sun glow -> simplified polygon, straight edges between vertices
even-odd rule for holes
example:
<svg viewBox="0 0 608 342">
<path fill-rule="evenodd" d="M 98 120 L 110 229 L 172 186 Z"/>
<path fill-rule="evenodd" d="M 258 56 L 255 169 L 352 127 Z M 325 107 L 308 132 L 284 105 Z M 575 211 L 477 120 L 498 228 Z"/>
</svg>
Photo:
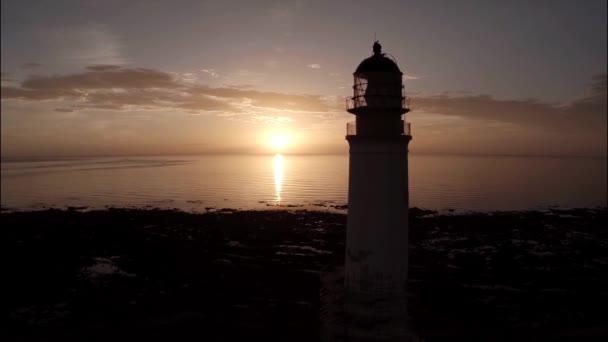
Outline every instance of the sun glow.
<svg viewBox="0 0 608 342">
<path fill-rule="evenodd" d="M 270 142 L 271 147 L 275 149 L 282 149 L 286 147 L 289 142 L 289 140 L 286 136 L 282 135 L 276 135 L 271 137 Z"/>
</svg>

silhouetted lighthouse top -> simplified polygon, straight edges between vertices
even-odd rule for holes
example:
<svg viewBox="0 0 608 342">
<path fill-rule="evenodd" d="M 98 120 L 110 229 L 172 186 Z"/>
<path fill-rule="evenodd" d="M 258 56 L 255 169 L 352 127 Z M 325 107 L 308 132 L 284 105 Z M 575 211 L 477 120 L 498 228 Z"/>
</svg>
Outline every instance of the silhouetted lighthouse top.
<svg viewBox="0 0 608 342">
<path fill-rule="evenodd" d="M 359 65 L 354 73 L 353 97 L 347 98 L 347 111 L 356 116 L 356 122 L 347 124 L 347 139 L 380 138 L 408 137 L 410 139 L 409 125 L 401 115 L 410 112 L 402 80 L 403 74 L 392 57 L 383 53 L 381 46 L 377 40 L 373 45 L 373 55 L 363 60 Z"/>
<path fill-rule="evenodd" d="M 377 40 L 373 46 L 373 50 L 374 54 L 370 57 L 362 61 L 356 69 L 355 74 L 367 73 L 372 72 L 381 72 L 398 73 L 402 76 L 402 73 L 397 65 L 395 61 L 389 58 L 385 54 L 381 52 L 382 47 Z"/>
</svg>

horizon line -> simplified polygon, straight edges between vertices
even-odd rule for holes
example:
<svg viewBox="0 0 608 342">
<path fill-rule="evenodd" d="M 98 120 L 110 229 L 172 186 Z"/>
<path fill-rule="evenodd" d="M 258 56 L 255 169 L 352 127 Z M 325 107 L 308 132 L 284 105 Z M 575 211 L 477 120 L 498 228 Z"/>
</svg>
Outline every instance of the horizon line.
<svg viewBox="0 0 608 342">
<path fill-rule="evenodd" d="M 9 159 L 18 160 L 33 160 L 42 161 L 46 160 L 69 159 L 98 158 L 127 157 L 155 157 L 178 156 L 271 156 L 279 154 L 289 156 L 289 155 L 296 156 L 349 156 L 348 152 L 344 153 L 290 153 L 272 152 L 248 153 L 228 152 L 220 153 L 210 152 L 208 153 L 170 153 L 134 154 L 102 154 L 80 155 L 43 155 L 5 156 L 0 156 L 0 160 L 5 160 Z M 433 153 L 425 152 L 411 153 L 410 151 L 409 155 L 428 156 L 454 156 L 477 157 L 504 157 L 527 158 L 568 158 L 593 159 L 608 158 L 608 155 L 568 155 L 546 154 L 505 154 L 475 153 L 447 153 L 441 152 Z"/>
</svg>

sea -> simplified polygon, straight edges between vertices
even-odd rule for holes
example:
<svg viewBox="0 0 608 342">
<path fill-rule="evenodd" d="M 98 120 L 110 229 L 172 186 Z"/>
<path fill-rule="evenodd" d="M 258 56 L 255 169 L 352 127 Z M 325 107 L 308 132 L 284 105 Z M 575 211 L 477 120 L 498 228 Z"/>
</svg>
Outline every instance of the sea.
<svg viewBox="0 0 608 342">
<path fill-rule="evenodd" d="M 57 158 L 44 160 L 3 158 L 1 164 L 1 205 L 4 210 L 36 210 L 72 207 L 99 209 L 110 207 L 167 208 L 196 212 L 202 212 L 224 208 L 241 209 L 294 209 L 343 210 L 348 198 L 348 155 L 277 155 L 141 156 L 133 157 Z M 409 155 L 409 186 L 410 206 L 442 211 L 504 211 L 586 207 L 607 207 L 607 158 L 595 158 L 429 155 Z"/>
</svg>

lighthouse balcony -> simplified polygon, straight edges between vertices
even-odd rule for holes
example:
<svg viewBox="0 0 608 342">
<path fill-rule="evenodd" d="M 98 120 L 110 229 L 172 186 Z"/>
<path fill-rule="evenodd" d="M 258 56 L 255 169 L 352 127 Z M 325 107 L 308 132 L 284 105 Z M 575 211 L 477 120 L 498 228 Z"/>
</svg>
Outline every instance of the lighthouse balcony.
<svg viewBox="0 0 608 342">
<path fill-rule="evenodd" d="M 373 137 L 380 137 L 403 136 L 411 136 L 411 124 L 401 119 L 401 125 L 395 129 L 391 129 L 390 131 L 383 129 L 368 129 L 362 130 L 361 128 L 357 129 L 357 122 L 351 122 L 347 123 L 346 128 L 346 136 Z"/>
</svg>

